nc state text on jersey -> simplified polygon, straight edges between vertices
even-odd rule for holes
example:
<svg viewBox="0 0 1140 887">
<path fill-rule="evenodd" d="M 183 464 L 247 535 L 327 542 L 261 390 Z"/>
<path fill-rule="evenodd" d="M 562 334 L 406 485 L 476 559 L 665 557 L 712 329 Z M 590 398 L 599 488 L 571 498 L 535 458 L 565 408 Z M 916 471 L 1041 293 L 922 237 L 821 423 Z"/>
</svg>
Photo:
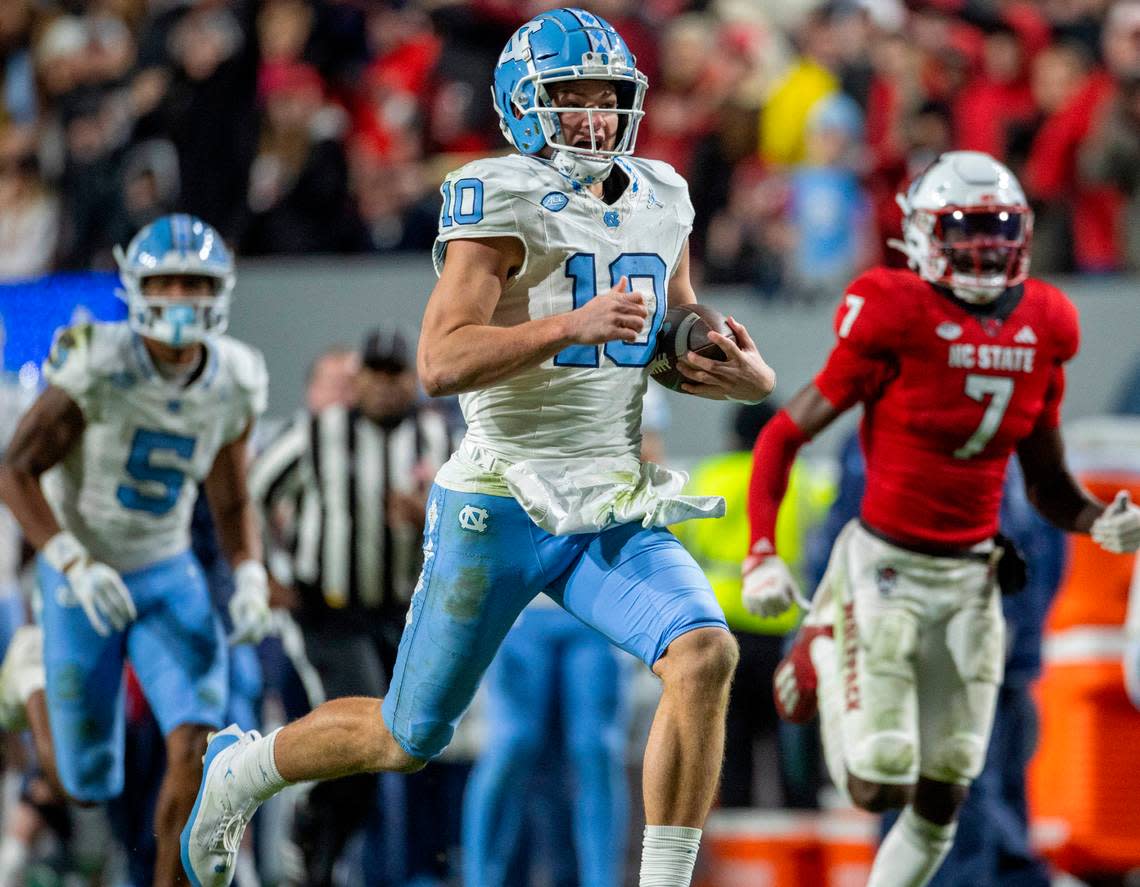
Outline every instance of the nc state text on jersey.
<svg viewBox="0 0 1140 887">
<path fill-rule="evenodd" d="M 954 368 L 1030 372 L 1034 369 L 1035 348 L 997 345 L 978 345 L 963 343 L 949 346 L 948 366 Z"/>
</svg>

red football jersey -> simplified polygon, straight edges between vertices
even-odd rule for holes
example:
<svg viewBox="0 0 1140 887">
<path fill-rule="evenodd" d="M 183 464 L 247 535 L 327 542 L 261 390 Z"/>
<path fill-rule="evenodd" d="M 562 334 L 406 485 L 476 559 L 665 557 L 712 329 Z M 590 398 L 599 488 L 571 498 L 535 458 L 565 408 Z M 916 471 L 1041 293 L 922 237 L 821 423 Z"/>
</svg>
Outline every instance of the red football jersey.
<svg viewBox="0 0 1140 887">
<path fill-rule="evenodd" d="M 838 410 L 864 403 L 861 438 L 868 474 L 861 516 L 871 526 L 903 542 L 952 547 L 968 547 L 996 533 L 1006 463 L 1018 444 L 1036 429 L 1057 427 L 1064 386 L 1064 365 L 1077 351 L 1079 336 L 1077 310 L 1060 290 L 1036 279 L 1026 280 L 1020 300 L 1004 320 L 980 316 L 909 271 L 877 267 L 856 279 L 847 290 L 834 320 L 838 341 L 814 384 Z"/>
</svg>

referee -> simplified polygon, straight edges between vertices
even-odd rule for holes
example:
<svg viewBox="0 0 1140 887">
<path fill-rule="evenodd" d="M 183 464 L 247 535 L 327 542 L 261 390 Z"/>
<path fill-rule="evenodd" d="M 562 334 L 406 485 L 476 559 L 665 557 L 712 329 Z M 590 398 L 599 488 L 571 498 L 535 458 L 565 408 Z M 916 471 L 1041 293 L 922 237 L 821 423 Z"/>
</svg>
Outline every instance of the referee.
<svg viewBox="0 0 1140 887">
<path fill-rule="evenodd" d="M 354 386 L 355 406 L 333 405 L 315 413 L 302 413 L 257 458 L 250 471 L 250 490 L 267 523 L 278 531 L 278 544 L 288 552 L 297 606 L 296 619 L 301 628 L 310 661 L 321 678 L 325 698 L 384 695 L 393 668 L 405 616 L 421 564 L 420 548 L 427 496 L 434 474 L 451 453 L 451 438 L 445 419 L 436 409 L 420 403 L 409 343 L 400 333 L 376 329 L 366 337 Z M 376 798 L 377 776 L 364 774 L 316 786 L 298 816 L 294 834 L 305 857 L 306 885 L 331 885 L 332 869 L 348 838 L 362 824 Z"/>
</svg>

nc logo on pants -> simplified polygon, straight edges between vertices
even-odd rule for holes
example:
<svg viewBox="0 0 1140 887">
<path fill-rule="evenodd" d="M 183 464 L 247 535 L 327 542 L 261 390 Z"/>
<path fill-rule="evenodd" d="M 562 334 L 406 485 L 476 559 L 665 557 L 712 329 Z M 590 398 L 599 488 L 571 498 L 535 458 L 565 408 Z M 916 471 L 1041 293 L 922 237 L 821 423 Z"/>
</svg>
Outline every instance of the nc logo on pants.
<svg viewBox="0 0 1140 887">
<path fill-rule="evenodd" d="M 459 513 L 458 518 L 461 528 L 471 531 L 482 533 L 486 531 L 487 527 L 487 520 L 489 516 L 487 509 L 468 504 L 463 506 Z"/>
</svg>

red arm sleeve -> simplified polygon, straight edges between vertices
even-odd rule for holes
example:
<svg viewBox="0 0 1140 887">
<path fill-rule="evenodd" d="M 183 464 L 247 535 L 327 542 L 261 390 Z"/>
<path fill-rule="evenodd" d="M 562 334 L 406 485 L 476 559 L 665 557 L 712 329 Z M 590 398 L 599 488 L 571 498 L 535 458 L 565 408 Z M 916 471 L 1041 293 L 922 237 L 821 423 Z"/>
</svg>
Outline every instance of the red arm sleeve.
<svg viewBox="0 0 1140 887">
<path fill-rule="evenodd" d="M 778 511 L 787 488 L 792 466 L 798 451 L 808 439 L 785 411 L 781 409 L 764 427 L 755 444 L 753 452 L 753 465 L 748 500 L 751 531 L 750 554 L 761 557 L 774 553 L 775 530 Z"/>
</svg>

